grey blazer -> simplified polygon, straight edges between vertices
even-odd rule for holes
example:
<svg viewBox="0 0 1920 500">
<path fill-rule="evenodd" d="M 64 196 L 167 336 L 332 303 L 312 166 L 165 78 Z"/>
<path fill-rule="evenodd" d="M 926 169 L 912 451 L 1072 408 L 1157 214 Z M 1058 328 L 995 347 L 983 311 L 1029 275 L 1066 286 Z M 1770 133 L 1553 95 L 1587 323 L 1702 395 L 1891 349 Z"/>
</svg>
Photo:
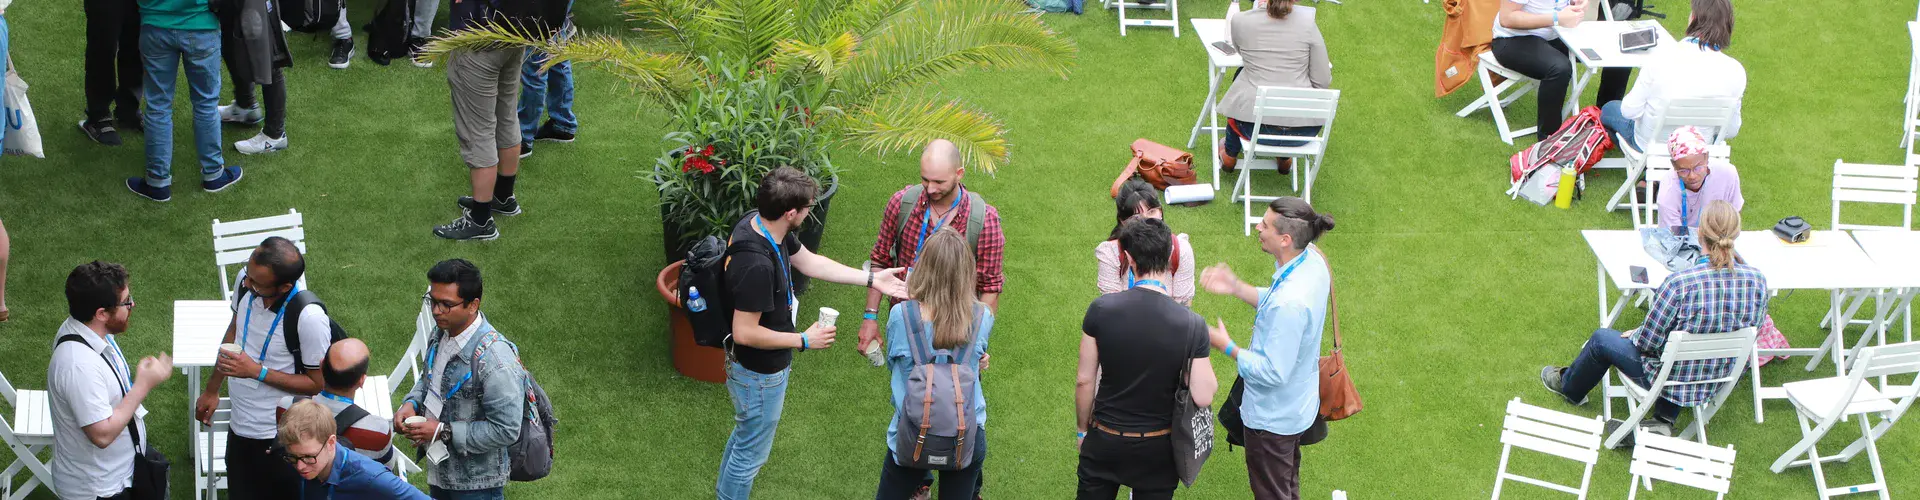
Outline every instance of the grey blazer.
<svg viewBox="0 0 1920 500">
<path fill-rule="evenodd" d="M 1243 58 L 1244 66 L 1218 105 L 1219 112 L 1230 118 L 1246 122 L 1254 122 L 1253 109 L 1258 85 L 1324 89 L 1330 87 L 1331 67 L 1322 33 L 1315 23 L 1315 8 L 1296 5 L 1285 19 L 1273 19 L 1261 8 L 1240 12 L 1230 19 L 1231 43 Z M 1281 119 L 1262 123 L 1269 125 L 1292 127 L 1324 125 L 1324 121 L 1315 119 Z"/>
</svg>

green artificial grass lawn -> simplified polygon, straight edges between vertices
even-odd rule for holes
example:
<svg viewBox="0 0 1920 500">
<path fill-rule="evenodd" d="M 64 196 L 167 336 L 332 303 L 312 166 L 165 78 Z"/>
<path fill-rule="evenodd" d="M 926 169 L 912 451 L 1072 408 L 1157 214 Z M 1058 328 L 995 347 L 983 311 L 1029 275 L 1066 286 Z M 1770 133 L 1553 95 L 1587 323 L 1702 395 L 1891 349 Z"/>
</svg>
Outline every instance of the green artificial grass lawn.
<svg viewBox="0 0 1920 500">
<path fill-rule="evenodd" d="M 71 2 L 53 6 L 28 2 L 10 9 L 13 55 L 31 90 L 49 159 L 6 158 L 0 166 L 0 211 L 14 242 L 7 300 L 15 318 L 0 326 L 0 368 L 17 387 L 43 388 L 47 347 L 65 312 L 61 281 L 73 266 L 96 258 L 127 264 L 139 307 L 121 344 L 135 357 L 170 349 L 171 300 L 219 298 L 207 223 L 299 211 L 307 216 L 310 281 L 342 323 L 373 346 L 377 373 L 395 364 L 410 335 L 426 268 L 442 258 L 468 257 L 486 272 L 488 317 L 523 348 L 523 359 L 551 392 L 562 420 L 555 476 L 508 489 L 515 498 L 709 498 L 732 413 L 723 387 L 682 378 L 670 367 L 665 309 L 651 282 L 662 265 L 656 195 L 637 175 L 663 151 L 664 117 L 602 71 L 578 69 L 579 142 L 539 145 L 518 186 L 526 214 L 501 220 L 502 239 L 483 243 L 442 242 L 428 231 L 457 214 L 452 200 L 468 189 L 452 133 L 444 70 L 374 65 L 359 56 L 345 72 L 326 69 L 326 40 L 294 34 L 288 151 L 264 157 L 227 156 L 248 170 L 240 186 L 215 196 L 191 189 L 194 164 L 184 95 L 177 106 L 175 163 L 184 181 L 169 204 L 139 200 L 119 185 L 144 165 L 138 134 L 116 149 L 89 144 L 72 124 L 81 118 L 83 15 Z M 1339 488 L 1358 498 L 1470 498 L 1488 495 L 1500 453 L 1499 423 L 1510 398 L 1590 417 L 1599 405 L 1575 408 L 1548 395 L 1535 380 L 1539 366 L 1568 363 L 1594 326 L 1593 258 L 1576 231 L 1629 228 L 1627 216 L 1600 208 L 1620 174 L 1597 173 L 1593 190 L 1569 212 L 1506 199 L 1506 159 L 1516 148 L 1496 141 L 1489 115 L 1452 116 L 1478 93 L 1477 85 L 1445 98 L 1432 98 L 1432 55 L 1444 15 L 1439 5 L 1404 0 L 1355 0 L 1318 6 L 1343 102 L 1314 201 L 1339 223 L 1321 242 L 1336 270 L 1349 365 L 1367 405 L 1364 414 L 1333 424 L 1331 439 L 1304 451 L 1303 496 L 1318 499 Z M 1014 160 L 994 177 L 975 171 L 966 180 L 1000 209 L 1009 241 L 993 368 L 983 376 L 990 408 L 989 498 L 1066 498 L 1076 482 L 1072 395 L 1079 320 L 1095 292 L 1091 249 L 1111 227 L 1107 185 L 1128 159 L 1127 143 L 1141 137 L 1181 147 L 1205 92 L 1204 57 L 1193 33 L 1142 28 L 1119 38 L 1112 13 L 1095 8 L 1083 16 L 1052 14 L 1044 18 L 1082 48 L 1069 78 L 1028 71 L 968 74 L 929 88 L 995 113 L 1008 126 Z M 1732 54 L 1746 65 L 1750 80 L 1735 160 L 1745 181 L 1747 229 L 1796 213 L 1825 228 L 1831 161 L 1896 163 L 1907 4 L 1742 2 Z M 889 409 L 885 373 L 841 347 L 797 356 L 779 437 L 756 485 L 761 498 L 841 499 L 869 497 L 876 485 Z M 1805 468 L 1774 475 L 1766 466 L 1800 436 L 1787 403 L 1768 403 L 1766 424 L 1755 424 L 1745 382 L 1709 430 L 1713 442 L 1738 448 L 1735 497 L 1809 497 L 1814 482 Z M 917 179 L 917 153 L 886 157 L 841 150 L 834 160 L 847 168 L 821 253 L 847 263 L 863 261 L 889 193 Z M 1201 263 L 1226 262 L 1255 284 L 1265 283 L 1272 261 L 1241 233 L 1239 205 L 1168 209 L 1169 224 L 1191 236 Z M 185 380 L 175 377 L 149 397 L 151 440 L 175 460 L 174 495 L 188 496 Z M 1772 314 L 1795 345 L 1817 344 L 1825 294 L 1801 293 L 1775 298 Z M 1187 498 L 1247 498 L 1243 454 L 1221 447 Z M 1920 492 L 1913 475 L 1920 437 L 1906 424 L 1880 443 L 1896 497 Z M 1625 496 L 1629 452 L 1606 451 L 1592 476 L 1597 499 Z M 1222 297 L 1202 296 L 1194 309 L 1221 318 L 1245 341 L 1253 309 Z M 858 311 L 863 294 L 856 288 L 817 285 L 804 304 Z M 1578 466 L 1519 453 L 1514 468 L 1561 481 L 1576 481 Z M 580 4 L 580 25 L 602 31 L 628 28 L 608 2 Z M 1765 369 L 1774 383 L 1832 373 L 1801 371 L 1792 361 Z M 1835 467 L 1835 484 L 1867 479 L 1865 460 Z M 1186 17 L 1216 17 L 1224 1 L 1187 1 Z M 1665 0 L 1670 31 L 1685 27 L 1685 1 Z M 1520 127 L 1532 121 L 1531 97 L 1509 111 Z M 1858 434 L 1849 424 L 1826 441 L 1829 452 Z M 350 17 L 364 22 L 376 3 L 355 0 Z M 1512 498 L 1543 496 L 1545 490 L 1510 484 Z M 248 138 L 253 129 L 227 126 L 223 143 Z M 1216 358 L 1223 401 L 1232 370 Z M 1652 497 L 1695 495 L 1663 486 Z"/>
</svg>

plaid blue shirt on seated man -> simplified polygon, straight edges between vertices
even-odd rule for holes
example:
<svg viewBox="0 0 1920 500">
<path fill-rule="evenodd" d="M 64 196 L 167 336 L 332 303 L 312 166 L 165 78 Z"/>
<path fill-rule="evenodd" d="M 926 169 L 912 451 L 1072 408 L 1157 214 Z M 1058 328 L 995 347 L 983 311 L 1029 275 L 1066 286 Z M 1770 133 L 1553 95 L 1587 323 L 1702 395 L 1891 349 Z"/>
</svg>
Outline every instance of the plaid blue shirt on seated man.
<svg viewBox="0 0 1920 500">
<path fill-rule="evenodd" d="M 1676 331 L 1705 334 L 1724 333 L 1761 325 L 1767 313 L 1769 293 L 1765 277 L 1756 269 L 1738 262 L 1728 269 L 1714 269 L 1703 261 L 1693 267 L 1670 276 L 1656 291 L 1645 323 L 1633 333 L 1632 342 L 1642 354 L 1642 364 L 1649 379 L 1655 377 L 1661 366 L 1660 358 L 1670 333 Z M 1688 382 L 1710 380 L 1727 376 L 1738 360 L 1729 359 L 1685 361 L 1676 363 L 1668 382 Z M 1714 396 L 1710 383 L 1670 388 L 1663 394 L 1664 398 L 1680 406 L 1691 407 L 1705 403 Z"/>
</svg>

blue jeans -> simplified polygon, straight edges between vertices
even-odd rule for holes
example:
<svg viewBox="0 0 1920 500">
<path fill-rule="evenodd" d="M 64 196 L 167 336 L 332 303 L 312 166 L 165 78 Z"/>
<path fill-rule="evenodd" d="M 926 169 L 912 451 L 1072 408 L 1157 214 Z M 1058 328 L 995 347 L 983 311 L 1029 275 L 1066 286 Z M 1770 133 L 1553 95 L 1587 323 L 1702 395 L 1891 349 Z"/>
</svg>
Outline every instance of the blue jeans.
<svg viewBox="0 0 1920 500">
<path fill-rule="evenodd" d="M 736 425 L 729 438 L 724 451 L 716 492 L 718 500 L 744 500 L 750 497 L 755 477 L 767 460 L 781 415 L 788 386 L 789 368 L 774 374 L 764 374 L 747 369 L 736 362 L 729 361 L 727 387 L 734 405 Z"/>
<path fill-rule="evenodd" d="M 0 61 L 7 61 L 9 46 L 9 27 L 4 15 L 0 13 Z M 23 120 L 17 119 L 13 116 L 15 110 L 8 110 L 7 115 L 0 127 L 0 140 L 3 140 L 9 129 L 13 129 L 17 126 L 23 126 Z M 0 74 L 4 74 L 4 71 L 0 71 Z M 11 68 L 0 68 L 2 70 Z"/>
<path fill-rule="evenodd" d="M 475 490 L 448 490 L 429 485 L 429 496 L 435 500 L 504 500 L 504 487 Z"/>
<path fill-rule="evenodd" d="M 1642 364 L 1642 356 L 1637 347 L 1619 331 L 1605 328 L 1596 330 L 1572 363 L 1562 375 L 1561 393 L 1572 401 L 1582 401 L 1607 373 L 1608 368 L 1618 369 L 1622 374 L 1644 387 L 1651 381 Z M 1657 416 L 1671 424 L 1677 417 L 1681 408 L 1662 397 L 1657 400 L 1654 410 Z"/>
<path fill-rule="evenodd" d="M 1642 150 L 1637 142 L 1635 121 L 1624 116 L 1621 110 L 1621 101 L 1606 102 L 1601 107 L 1601 119 L 1603 127 L 1614 134 L 1616 142 L 1626 144 L 1637 150 Z"/>
<path fill-rule="evenodd" d="M 195 144 L 201 166 L 202 181 L 211 181 L 221 177 L 224 164 L 221 142 L 221 126 L 217 110 L 218 100 L 221 90 L 221 36 L 219 30 L 175 30 L 143 25 L 140 32 L 140 48 L 145 70 L 144 94 L 147 104 L 144 116 L 147 161 L 146 182 L 152 187 L 169 187 L 172 182 L 171 162 L 173 150 L 172 122 L 176 77 L 184 61 L 194 124 Z"/>
<path fill-rule="evenodd" d="M 574 83 L 570 61 L 559 63 L 543 74 L 537 70 L 546 62 L 547 55 L 527 48 L 522 70 L 522 90 L 518 107 L 518 114 L 523 144 L 533 142 L 543 110 L 547 112 L 550 121 L 557 130 L 568 133 L 575 133 L 577 129 L 577 119 L 573 111 L 574 95 Z"/>
</svg>

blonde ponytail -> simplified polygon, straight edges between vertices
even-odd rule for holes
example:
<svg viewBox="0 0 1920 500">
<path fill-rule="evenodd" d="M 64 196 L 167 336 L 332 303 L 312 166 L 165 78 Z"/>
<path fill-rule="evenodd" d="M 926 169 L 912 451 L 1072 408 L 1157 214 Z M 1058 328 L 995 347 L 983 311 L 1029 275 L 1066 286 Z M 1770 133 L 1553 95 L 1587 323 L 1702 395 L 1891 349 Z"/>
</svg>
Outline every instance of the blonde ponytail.
<svg viewBox="0 0 1920 500">
<path fill-rule="evenodd" d="M 1700 244 L 1709 257 L 1710 265 L 1713 269 L 1731 269 L 1734 263 L 1734 243 L 1740 232 L 1740 214 L 1728 202 L 1716 200 L 1709 203 L 1702 215 L 1700 230 Z"/>
</svg>

